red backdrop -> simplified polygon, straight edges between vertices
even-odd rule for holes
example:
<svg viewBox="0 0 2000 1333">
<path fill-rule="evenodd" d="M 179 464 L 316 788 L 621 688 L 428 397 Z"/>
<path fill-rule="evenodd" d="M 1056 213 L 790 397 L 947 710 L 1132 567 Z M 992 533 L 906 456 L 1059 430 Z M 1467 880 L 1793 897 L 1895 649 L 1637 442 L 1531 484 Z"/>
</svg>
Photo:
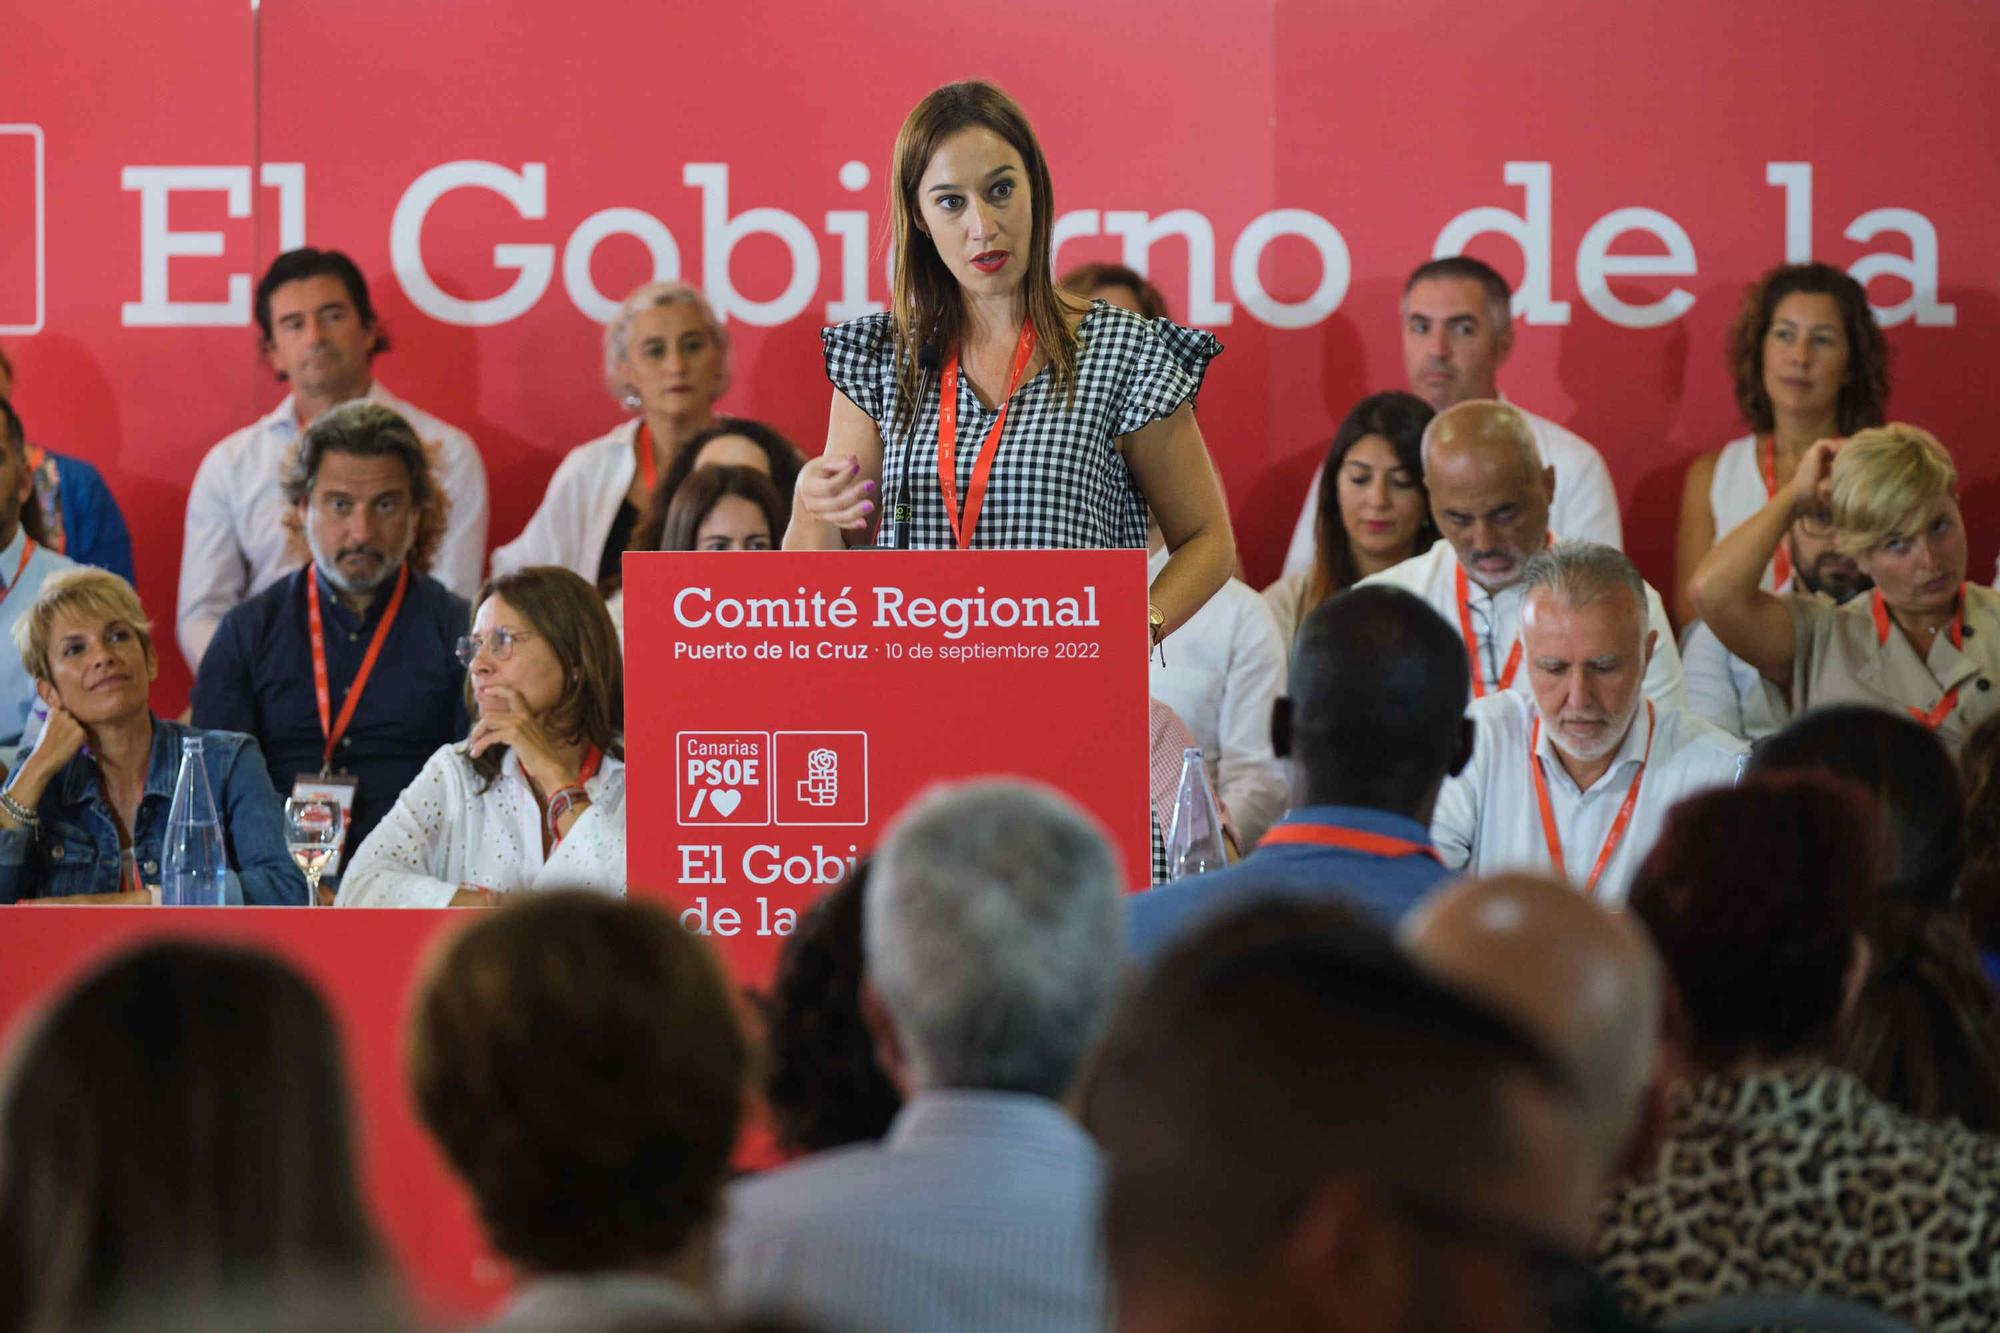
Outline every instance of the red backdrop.
<svg viewBox="0 0 2000 1333">
<path fill-rule="evenodd" d="M 1652 4 L 1264 0 L 1260 3 L 1027 0 L 980 17 L 910 0 L 688 7 L 544 0 L 279 0 L 120 7 L 112 33 L 92 6 L 17 4 L 9 14 L 0 129 L 0 334 L 17 367 L 16 401 L 35 439 L 100 464 L 133 526 L 141 593 L 163 632 L 172 619 L 185 492 L 203 450 L 281 396 L 259 359 L 247 291 L 277 249 L 299 241 L 349 250 L 368 274 L 395 348 L 377 364 L 385 382 L 473 434 L 492 477 L 494 541 L 517 533 L 562 451 L 612 424 L 593 310 L 663 266 L 718 293 L 725 273 L 738 366 L 726 409 L 767 419 L 816 449 L 828 402 L 815 329 L 885 295 L 883 183 L 895 127 L 922 92 L 952 77 L 989 76 L 1016 94 L 1040 130 L 1054 167 L 1065 264 L 1137 252 L 1183 317 L 1213 327 L 1226 345 L 1201 404 L 1253 582 L 1274 574 L 1303 486 L 1338 418 L 1363 392 L 1402 384 L 1395 310 L 1402 275 L 1444 241 L 1464 243 L 1532 291 L 1502 383 L 1517 400 L 1582 431 L 1611 461 L 1633 553 L 1656 584 L 1668 580 L 1681 473 L 1688 458 L 1739 433 L 1720 348 L 1742 284 L 1772 263 L 1810 253 L 1867 275 L 1896 355 L 1893 414 L 1934 427 L 1966 476 L 1976 578 L 1991 567 L 2000 463 L 1981 437 L 2000 390 L 1978 364 L 2000 333 L 1988 224 L 1999 202 L 2000 93 L 1989 70 L 2000 10 L 1950 1 L 1824 0 L 1807 14 L 1708 0 Z M 454 1230 L 431 1260 L 433 1284 L 466 1297 L 466 1242 Z M 179 710 L 187 680 L 164 631 L 160 709 Z M 400 1129 L 370 1169 L 383 1181 L 423 1149 Z M 411 950 L 398 944 L 376 985 L 398 986 Z M 1507 215 L 1519 234 L 1455 235 Z M 10 930 L 0 966 L 18 966 L 26 944 Z M 379 1033 L 356 1047 L 390 1058 Z"/>
</svg>

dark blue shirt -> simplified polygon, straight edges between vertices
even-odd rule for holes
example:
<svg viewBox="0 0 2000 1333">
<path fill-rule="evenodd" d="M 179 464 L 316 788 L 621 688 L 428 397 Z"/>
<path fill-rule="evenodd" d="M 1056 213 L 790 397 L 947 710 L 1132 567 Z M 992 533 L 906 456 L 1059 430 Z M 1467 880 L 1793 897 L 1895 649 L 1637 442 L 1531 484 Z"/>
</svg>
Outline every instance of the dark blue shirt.
<svg viewBox="0 0 2000 1333">
<path fill-rule="evenodd" d="M 1405 912 L 1452 872 L 1430 856 L 1418 854 L 1391 856 L 1311 843 L 1264 844 L 1229 867 L 1157 887 L 1128 900 L 1128 937 L 1130 957 L 1142 963 L 1158 956 L 1173 940 L 1199 922 L 1221 912 L 1269 897 L 1338 900 L 1358 906 L 1387 929 L 1393 929 Z M 1362 807 L 1332 805 L 1295 808 L 1275 825 L 1320 824 L 1391 837 L 1430 847 L 1429 829 L 1406 816 Z"/>
<path fill-rule="evenodd" d="M 86 751 L 78 753 L 51 779 L 36 807 L 39 829 L 0 829 L 0 903 L 119 891 L 121 859 L 117 819 L 105 799 L 95 763 Z M 286 848 L 282 802 L 273 788 L 254 739 L 240 733 L 205 731 L 202 760 L 223 826 L 230 880 L 224 901 L 257 905 L 305 905 L 306 883 Z M 162 883 L 162 850 L 182 755 L 182 740 L 192 729 L 156 718 L 146 781 L 131 834 L 133 853 L 144 884 Z"/>
<path fill-rule="evenodd" d="M 291 573 L 227 613 L 202 660 L 191 699 L 195 725 L 244 731 L 259 739 L 276 789 L 288 796 L 296 778 L 320 773 L 325 741 L 317 708 L 307 614 L 306 578 L 319 579 L 332 719 L 336 719 L 390 598 L 394 581 L 385 584 L 362 617 L 355 616 L 311 565 Z M 469 630 L 470 605 L 429 576 L 413 574 L 404 601 L 333 760 L 333 768 L 358 778 L 355 809 L 344 844 L 350 857 L 436 750 L 464 737 L 469 729 L 463 690 L 465 673 L 453 654 L 454 641 Z"/>
</svg>

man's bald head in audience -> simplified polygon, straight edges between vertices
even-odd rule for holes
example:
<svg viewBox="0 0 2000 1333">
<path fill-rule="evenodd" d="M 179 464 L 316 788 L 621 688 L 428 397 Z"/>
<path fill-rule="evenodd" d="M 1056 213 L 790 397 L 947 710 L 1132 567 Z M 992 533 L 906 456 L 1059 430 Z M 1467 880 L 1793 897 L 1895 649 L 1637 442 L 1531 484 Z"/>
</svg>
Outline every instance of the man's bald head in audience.
<svg viewBox="0 0 2000 1333">
<path fill-rule="evenodd" d="M 1402 931 L 1406 947 L 1426 968 L 1513 1018 L 1567 1064 L 1580 1094 L 1592 1160 L 1586 1170 L 1601 1185 L 1637 1129 L 1654 1072 L 1663 983 L 1661 963 L 1644 929 L 1631 915 L 1606 911 L 1568 885 L 1535 876 L 1504 876 L 1460 881 L 1433 894 L 1404 920 Z"/>
<path fill-rule="evenodd" d="M 1519 580 L 1527 559 L 1547 543 L 1549 507 L 1556 491 L 1554 469 L 1544 463 L 1527 418 L 1514 407 L 1494 400 L 1478 399 L 1460 403 L 1438 414 L 1427 426 L 1423 440 L 1424 480 L 1430 495 L 1433 520 L 1472 580 L 1494 592 Z"/>
</svg>

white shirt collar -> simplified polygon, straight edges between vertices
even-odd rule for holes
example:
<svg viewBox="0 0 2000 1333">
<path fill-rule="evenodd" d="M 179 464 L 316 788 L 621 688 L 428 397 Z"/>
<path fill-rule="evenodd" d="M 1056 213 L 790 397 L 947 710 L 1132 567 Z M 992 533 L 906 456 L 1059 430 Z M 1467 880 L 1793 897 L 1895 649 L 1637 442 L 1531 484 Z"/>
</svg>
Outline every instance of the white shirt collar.
<svg viewBox="0 0 2000 1333">
<path fill-rule="evenodd" d="M 295 439 L 301 432 L 295 394 L 288 393 L 280 402 L 267 419 L 273 429 L 286 439 Z M 382 386 L 380 380 L 371 376 L 368 389 L 358 396 L 359 400 L 382 402 L 392 406 L 396 405 L 395 401 Z"/>
<path fill-rule="evenodd" d="M 1614 780 L 1628 764 L 1635 766 L 1646 761 L 1650 735 L 1657 727 L 1657 713 L 1649 724 L 1649 705 L 1643 697 L 1610 764 L 1592 786 L 1593 790 Z M 1542 718 L 1534 755 L 1544 761 L 1544 773 L 1556 775 L 1569 790 L 1581 793 L 1565 767 L 1552 739 L 1552 728 L 1546 718 Z M 1540 718 L 1538 706 L 1529 695 L 1526 702 L 1533 715 Z"/>
</svg>

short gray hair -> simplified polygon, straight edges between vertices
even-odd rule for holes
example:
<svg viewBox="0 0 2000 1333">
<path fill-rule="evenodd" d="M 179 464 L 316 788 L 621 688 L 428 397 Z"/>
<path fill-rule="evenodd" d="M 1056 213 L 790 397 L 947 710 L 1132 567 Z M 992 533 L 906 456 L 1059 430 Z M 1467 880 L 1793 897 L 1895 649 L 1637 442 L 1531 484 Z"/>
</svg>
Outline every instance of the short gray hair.
<svg viewBox="0 0 2000 1333">
<path fill-rule="evenodd" d="M 622 365 L 629 351 L 630 326 L 636 315 L 647 309 L 685 303 L 694 307 L 716 341 L 723 358 L 722 389 L 726 391 L 732 366 L 730 341 L 727 333 L 704 294 L 691 284 L 676 282 L 647 282 L 626 297 L 605 327 L 603 338 L 605 383 L 609 392 L 622 406 L 627 387 L 622 376 Z"/>
<path fill-rule="evenodd" d="M 1613 547 L 1582 540 L 1569 540 L 1547 547 L 1530 558 L 1520 579 L 1525 598 L 1539 588 L 1546 588 L 1573 607 L 1588 605 L 1622 588 L 1630 593 L 1644 621 L 1649 611 L 1646 586 L 1637 568 L 1625 554 Z"/>
<path fill-rule="evenodd" d="M 917 1087 L 1007 1090 L 1060 1098 L 1109 1017 L 1124 958 L 1122 876 L 1119 859 L 1094 820 L 1050 789 L 1015 780 L 989 780 L 936 788 L 899 816 L 883 844 L 864 907 L 864 971 L 893 1020 Z"/>
</svg>

